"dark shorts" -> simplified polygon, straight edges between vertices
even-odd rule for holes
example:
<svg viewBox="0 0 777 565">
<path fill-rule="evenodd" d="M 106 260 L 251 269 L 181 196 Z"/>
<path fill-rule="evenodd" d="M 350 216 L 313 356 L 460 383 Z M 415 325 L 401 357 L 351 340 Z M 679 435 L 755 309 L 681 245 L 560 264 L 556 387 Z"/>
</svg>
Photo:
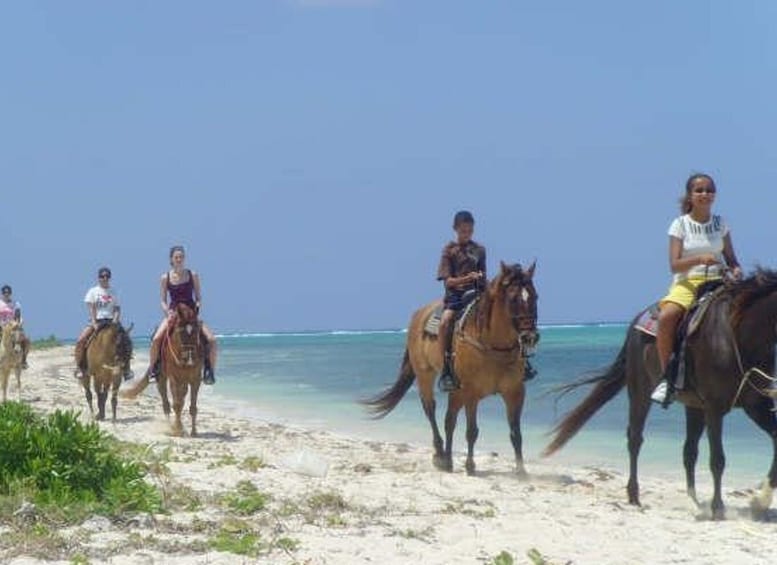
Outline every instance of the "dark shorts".
<svg viewBox="0 0 777 565">
<path fill-rule="evenodd" d="M 447 291 L 443 301 L 445 310 L 451 310 L 455 312 L 460 312 L 477 296 L 477 292 L 473 290 L 466 291 Z"/>
</svg>

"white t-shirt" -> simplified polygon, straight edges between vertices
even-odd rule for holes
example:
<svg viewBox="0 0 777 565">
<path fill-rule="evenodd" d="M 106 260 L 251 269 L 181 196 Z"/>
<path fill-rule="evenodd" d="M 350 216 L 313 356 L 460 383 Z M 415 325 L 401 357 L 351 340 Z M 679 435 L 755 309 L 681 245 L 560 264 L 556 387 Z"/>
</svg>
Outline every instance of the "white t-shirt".
<svg viewBox="0 0 777 565">
<path fill-rule="evenodd" d="M 688 213 L 675 219 L 670 226 L 668 234 L 681 240 L 682 244 L 681 258 L 695 257 L 707 254 L 714 254 L 720 264 L 707 267 L 703 265 L 695 265 L 684 273 L 676 273 L 673 281 L 678 282 L 691 277 L 721 277 L 725 262 L 723 254 L 725 236 L 729 234 L 729 228 L 721 216 L 713 215 L 707 223 L 701 223 L 693 220 Z"/>
<path fill-rule="evenodd" d="M 96 320 L 108 320 L 113 319 L 115 310 L 120 307 L 119 301 L 117 295 L 110 287 L 105 288 L 98 285 L 91 288 L 85 295 L 84 302 L 88 304 L 94 304 L 96 308 Z"/>
</svg>

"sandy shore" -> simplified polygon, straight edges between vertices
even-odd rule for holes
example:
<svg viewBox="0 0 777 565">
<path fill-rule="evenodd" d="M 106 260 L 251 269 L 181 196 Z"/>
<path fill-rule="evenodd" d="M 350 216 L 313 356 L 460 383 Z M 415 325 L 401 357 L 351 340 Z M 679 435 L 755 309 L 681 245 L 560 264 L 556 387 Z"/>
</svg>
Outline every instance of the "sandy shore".
<svg viewBox="0 0 777 565">
<path fill-rule="evenodd" d="M 478 457 L 478 476 L 467 477 L 459 455 L 454 474 L 439 473 L 431 465 L 431 448 L 365 441 L 259 421 L 239 419 L 219 410 L 210 388 L 201 397 L 198 438 L 170 438 L 154 388 L 135 401 L 120 400 L 118 423 L 104 422 L 101 428 L 123 440 L 149 444 L 160 465 L 151 477 L 171 499 L 177 496 L 180 510 L 118 524 L 95 518 L 80 526 L 58 532 L 71 549 L 63 564 L 80 554 L 91 563 L 132 564 L 169 563 L 173 564 L 298 563 L 302 564 L 399 563 L 447 564 L 496 563 L 533 563 L 528 554 L 534 549 L 551 564 L 586 564 L 773 563 L 777 526 L 777 512 L 770 510 L 767 521 L 754 522 L 749 513 L 750 490 L 730 476 L 724 477 L 727 521 L 711 522 L 686 499 L 682 482 L 669 483 L 642 477 L 643 508 L 630 507 L 625 501 L 625 478 L 621 473 L 599 468 L 565 468 L 550 461 L 527 461 L 530 481 L 519 481 L 513 474 L 508 445 L 501 453 Z M 22 400 L 43 413 L 59 408 L 75 408 L 89 414 L 79 384 L 73 379 L 70 349 L 60 348 L 33 354 L 29 371 L 23 375 Z M 257 533 L 263 550 L 257 558 L 216 551 L 207 544 L 220 531 Z M 266 507 L 245 516 L 227 503 L 240 481 L 250 481 L 266 499 Z M 17 564 L 42 562 L 37 558 L 19 554 L 21 550 L 0 545 L 0 562 Z M 712 491 L 705 463 L 698 468 L 699 492 L 706 500 Z M 145 359 L 138 358 L 136 368 L 144 366 Z M 11 530 L 0 525 L 0 534 Z"/>
</svg>

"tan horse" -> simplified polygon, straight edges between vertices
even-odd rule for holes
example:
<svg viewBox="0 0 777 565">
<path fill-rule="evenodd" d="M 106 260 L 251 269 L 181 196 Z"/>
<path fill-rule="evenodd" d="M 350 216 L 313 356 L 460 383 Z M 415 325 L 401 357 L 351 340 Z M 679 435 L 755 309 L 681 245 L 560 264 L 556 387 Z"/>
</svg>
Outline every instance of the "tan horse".
<svg viewBox="0 0 777 565">
<path fill-rule="evenodd" d="M 21 379 L 23 351 L 23 344 L 25 337 L 21 324 L 17 321 L 11 321 L 2 330 L 2 338 L 0 341 L 0 382 L 2 386 L 2 401 L 6 403 L 8 383 L 11 372 L 15 372 L 17 383 L 17 400 L 21 402 Z"/>
<path fill-rule="evenodd" d="M 101 421 L 105 419 L 108 392 L 111 391 L 112 420 L 115 422 L 117 418 L 117 398 L 125 367 L 130 361 L 132 354 L 132 343 L 129 337 L 131 327 L 125 331 L 119 323 L 112 322 L 98 329 L 87 345 L 86 350 L 87 370 L 82 382 L 90 412 L 94 415 L 92 386 L 97 397 L 98 412 L 95 418 Z"/>
<path fill-rule="evenodd" d="M 452 471 L 452 450 L 453 436 L 459 411 L 464 407 L 467 419 L 468 452 L 466 466 L 468 474 L 475 473 L 474 446 L 478 436 L 477 409 L 480 399 L 493 394 L 500 394 L 505 402 L 511 440 L 515 453 L 518 476 L 526 476 L 523 460 L 520 420 L 525 395 L 524 374 L 526 356 L 532 353 L 539 338 L 536 327 L 537 313 L 537 294 L 533 285 L 534 263 L 525 271 L 518 265 L 509 266 L 502 263 L 500 272 L 488 285 L 486 290 L 456 330 L 453 339 L 454 368 L 462 387 L 449 395 L 445 426 L 446 438 L 444 447 L 435 416 L 436 403 L 434 398 L 435 376 L 440 372 L 443 362 L 436 336 L 430 335 L 425 328 L 428 320 L 440 303 L 431 303 L 414 313 L 408 330 L 407 345 L 399 376 L 394 385 L 365 403 L 375 417 L 382 418 L 395 408 L 417 378 L 422 407 L 433 429 L 434 465 L 441 470 Z"/>
<path fill-rule="evenodd" d="M 168 394 L 168 380 L 169 382 L 169 392 L 173 399 L 172 407 L 175 413 L 175 418 L 172 426 L 172 435 L 183 436 L 182 412 L 187 393 L 190 393 L 191 436 L 197 436 L 196 420 L 198 392 L 201 384 L 204 355 L 204 345 L 202 341 L 200 323 L 194 310 L 184 304 L 179 304 L 168 326 L 168 332 L 163 340 L 161 348 L 161 371 L 156 385 L 160 394 L 164 413 L 169 418 L 171 410 Z M 148 379 L 145 375 L 132 388 L 122 392 L 124 398 L 136 398 L 148 385 Z"/>
</svg>

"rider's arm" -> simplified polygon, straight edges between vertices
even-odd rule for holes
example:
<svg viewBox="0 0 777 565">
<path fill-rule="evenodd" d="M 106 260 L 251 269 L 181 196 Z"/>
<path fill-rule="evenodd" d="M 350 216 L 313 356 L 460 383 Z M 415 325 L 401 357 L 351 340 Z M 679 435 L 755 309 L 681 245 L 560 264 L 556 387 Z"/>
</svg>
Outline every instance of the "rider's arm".
<svg viewBox="0 0 777 565">
<path fill-rule="evenodd" d="M 670 268 L 672 273 L 684 273 L 688 271 L 693 267 L 699 265 L 711 265 L 717 262 L 713 254 L 707 254 L 688 257 L 681 257 L 683 249 L 683 241 L 679 238 L 670 235 L 669 254 Z"/>
<path fill-rule="evenodd" d="M 191 273 L 193 284 L 194 292 L 194 296 L 196 303 L 196 307 L 198 311 L 201 310 L 201 289 L 200 278 L 198 274 L 194 272 Z"/>
<path fill-rule="evenodd" d="M 162 275 L 160 283 L 160 302 L 162 310 L 166 317 L 169 313 L 169 307 L 167 301 L 167 274 Z"/>
<path fill-rule="evenodd" d="M 118 323 L 120 319 L 121 313 L 121 307 L 119 306 L 115 306 L 113 314 L 113 321 L 114 323 Z"/>
<path fill-rule="evenodd" d="M 89 314 L 90 324 L 94 326 L 97 322 L 96 321 L 96 303 L 94 302 L 88 302 L 87 305 L 88 312 Z"/>
<path fill-rule="evenodd" d="M 724 245 L 723 254 L 727 265 L 732 271 L 733 276 L 737 279 L 742 276 L 742 271 L 734 250 L 730 232 L 724 236 Z"/>
<path fill-rule="evenodd" d="M 445 280 L 445 285 L 447 289 L 457 289 L 462 287 L 480 278 L 477 272 L 473 272 L 459 277 L 450 277 Z"/>
</svg>

